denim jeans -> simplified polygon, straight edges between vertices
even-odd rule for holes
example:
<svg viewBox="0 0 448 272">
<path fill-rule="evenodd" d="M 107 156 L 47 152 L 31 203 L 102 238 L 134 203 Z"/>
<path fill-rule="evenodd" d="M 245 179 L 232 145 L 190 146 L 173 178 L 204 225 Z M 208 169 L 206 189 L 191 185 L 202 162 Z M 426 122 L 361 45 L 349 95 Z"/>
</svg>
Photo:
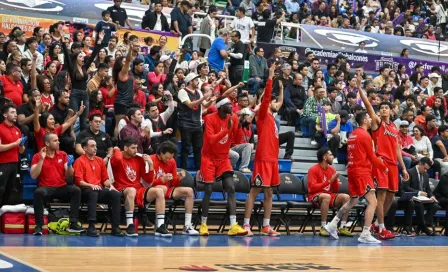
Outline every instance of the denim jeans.
<svg viewBox="0 0 448 272">
<path fill-rule="evenodd" d="M 86 130 L 87 126 L 86 122 L 87 120 L 87 115 L 89 111 L 89 98 L 88 91 L 86 90 L 73 89 L 70 94 L 70 100 L 69 104 L 70 108 L 74 111 L 74 113 L 78 112 L 82 101 L 84 103 L 85 109 L 80 117 L 80 131 Z"/>
<path fill-rule="evenodd" d="M 308 127 L 309 131 L 309 137 L 312 139 L 314 139 L 316 132 L 316 127 L 315 129 L 316 123 L 316 117 L 302 117 L 301 121 L 301 125 L 307 127 Z"/>
<path fill-rule="evenodd" d="M 259 82 L 259 81 L 256 80 L 256 78 L 249 78 L 247 83 L 249 90 L 250 94 L 253 95 L 254 95 L 259 93 L 259 89 L 264 86 L 264 84 L 263 80 Z"/>
</svg>

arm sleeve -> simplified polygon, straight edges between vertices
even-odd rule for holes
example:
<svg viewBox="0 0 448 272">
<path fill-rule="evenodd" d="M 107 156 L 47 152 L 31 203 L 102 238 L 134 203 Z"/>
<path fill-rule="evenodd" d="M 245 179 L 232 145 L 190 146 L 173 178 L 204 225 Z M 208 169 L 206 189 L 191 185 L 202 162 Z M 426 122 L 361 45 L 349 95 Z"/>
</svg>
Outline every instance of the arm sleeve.
<svg viewBox="0 0 448 272">
<path fill-rule="evenodd" d="M 84 68 L 87 70 L 90 66 L 98 54 L 101 48 L 101 44 L 97 44 L 99 43 L 96 41 L 95 41 L 95 46 L 93 51 L 91 55 L 84 64 Z"/>
<path fill-rule="evenodd" d="M 72 75 L 73 73 L 73 64 L 71 63 L 71 59 L 67 48 L 65 43 L 63 41 L 61 44 L 63 50 L 64 56 L 64 63 L 66 64 L 69 75 Z"/>
<path fill-rule="evenodd" d="M 260 120 L 265 119 L 268 113 L 269 103 L 270 105 L 272 94 L 272 88 L 273 82 L 272 84 L 272 79 L 268 79 L 266 85 L 265 91 L 261 105 L 259 111 L 258 117 Z"/>
<path fill-rule="evenodd" d="M 113 152 L 113 154 L 110 161 L 111 161 L 111 164 L 114 169 L 117 167 L 121 167 L 123 157 L 120 150 L 116 149 L 114 149 Z"/>
</svg>

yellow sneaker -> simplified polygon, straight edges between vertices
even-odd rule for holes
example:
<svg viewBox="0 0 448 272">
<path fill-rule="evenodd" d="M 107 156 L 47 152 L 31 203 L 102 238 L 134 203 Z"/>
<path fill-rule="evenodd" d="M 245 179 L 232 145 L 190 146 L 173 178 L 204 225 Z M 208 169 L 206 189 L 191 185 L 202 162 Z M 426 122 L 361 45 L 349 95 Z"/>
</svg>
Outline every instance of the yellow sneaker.
<svg viewBox="0 0 448 272">
<path fill-rule="evenodd" d="M 209 236 L 209 234 L 208 227 L 206 223 L 201 223 L 200 231 L 199 232 L 200 236 Z"/>
<path fill-rule="evenodd" d="M 244 236 L 249 232 L 243 228 L 236 223 L 233 225 L 232 225 L 228 233 L 229 236 Z"/>
<path fill-rule="evenodd" d="M 353 237 L 354 235 L 350 232 L 348 228 L 344 227 L 345 228 L 340 228 L 338 231 L 340 236 Z"/>
<path fill-rule="evenodd" d="M 325 227 L 321 227 L 320 230 L 319 235 L 325 237 L 329 237 L 329 233 L 323 228 Z"/>
<path fill-rule="evenodd" d="M 263 227 L 261 230 L 260 235 L 264 236 L 268 236 L 275 237 L 282 235 L 281 234 L 275 231 L 268 225 L 268 226 Z"/>
</svg>

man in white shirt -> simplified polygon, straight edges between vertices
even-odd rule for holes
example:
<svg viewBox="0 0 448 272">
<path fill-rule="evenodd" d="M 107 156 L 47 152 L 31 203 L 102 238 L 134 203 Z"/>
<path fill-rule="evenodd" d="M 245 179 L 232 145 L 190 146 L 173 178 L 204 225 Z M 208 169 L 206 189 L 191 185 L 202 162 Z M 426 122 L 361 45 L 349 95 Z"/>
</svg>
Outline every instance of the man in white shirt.
<svg viewBox="0 0 448 272">
<path fill-rule="evenodd" d="M 37 71 L 38 69 L 41 73 L 43 70 L 43 58 L 42 54 L 37 51 L 38 46 L 38 42 L 36 38 L 35 37 L 31 37 L 27 39 L 25 44 L 29 48 L 23 53 L 23 57 L 32 60 L 33 58 L 33 54 L 35 53 L 37 54 L 36 65 Z"/>
<path fill-rule="evenodd" d="M 254 41 L 255 33 L 255 27 L 253 22 L 251 18 L 245 16 L 245 10 L 243 7 L 239 7 L 237 11 L 237 15 L 236 17 L 232 22 L 230 26 L 232 30 L 236 30 L 240 32 L 241 36 L 241 41 L 246 44 L 247 44 Z M 250 37 L 250 34 L 252 34 L 252 37 Z"/>
<path fill-rule="evenodd" d="M 115 56 L 117 49 L 116 47 L 118 42 L 118 38 L 115 36 L 113 36 L 109 39 L 108 43 L 108 47 L 106 49 L 108 55 L 111 56 Z"/>
</svg>

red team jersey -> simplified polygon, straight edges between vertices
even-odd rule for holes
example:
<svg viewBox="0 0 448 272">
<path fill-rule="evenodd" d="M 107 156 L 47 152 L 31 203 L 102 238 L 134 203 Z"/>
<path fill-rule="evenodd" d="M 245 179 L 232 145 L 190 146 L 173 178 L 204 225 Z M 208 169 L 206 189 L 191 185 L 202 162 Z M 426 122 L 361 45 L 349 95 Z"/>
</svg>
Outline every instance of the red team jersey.
<svg viewBox="0 0 448 272">
<path fill-rule="evenodd" d="M 319 165 L 321 164 L 317 164 L 313 166 L 308 170 L 308 200 L 312 202 L 314 198 L 320 194 L 325 193 L 330 194 L 337 193 L 340 187 L 339 180 L 336 180 L 330 184 L 329 182 L 331 178 L 336 172 L 335 168 L 329 165 L 326 170 Z"/>
<path fill-rule="evenodd" d="M 372 135 L 375 146 L 377 156 L 381 158 L 385 161 L 392 164 L 397 164 L 397 157 L 396 146 L 398 139 L 398 135 L 399 131 L 393 122 L 387 123 L 381 120 L 379 127 L 376 131 L 372 131 Z"/>
<path fill-rule="evenodd" d="M 231 146 L 233 134 L 235 133 L 238 127 L 239 120 L 236 114 L 232 113 L 233 124 L 231 130 L 228 129 L 228 124 L 229 116 L 228 114 L 224 120 L 220 118 L 217 112 L 207 115 L 204 119 L 204 124 L 205 128 L 204 139 L 203 143 L 202 154 L 216 160 L 221 160 L 229 158 L 229 151 Z"/>
<path fill-rule="evenodd" d="M 166 163 L 163 163 L 156 154 L 150 156 L 153 162 L 154 168 L 154 181 L 151 186 L 151 187 L 162 185 L 166 186 L 168 190 L 165 195 L 165 199 L 170 199 L 175 188 L 180 186 L 180 181 L 177 174 L 177 167 L 176 162 L 174 158 L 170 160 Z M 171 181 L 163 182 L 162 177 L 171 172 L 173 178 Z"/>
</svg>

